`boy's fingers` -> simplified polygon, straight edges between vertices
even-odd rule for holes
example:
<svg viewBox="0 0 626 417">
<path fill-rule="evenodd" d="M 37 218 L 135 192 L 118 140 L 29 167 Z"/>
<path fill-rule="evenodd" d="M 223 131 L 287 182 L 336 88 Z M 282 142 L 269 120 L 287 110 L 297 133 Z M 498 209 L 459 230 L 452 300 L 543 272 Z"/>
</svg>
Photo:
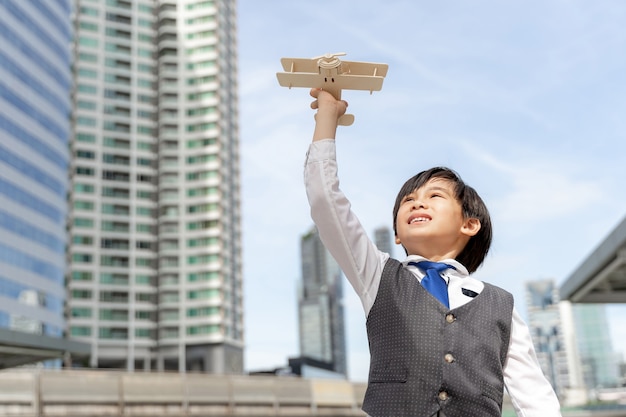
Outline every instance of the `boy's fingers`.
<svg viewBox="0 0 626 417">
<path fill-rule="evenodd" d="M 312 102 L 311 103 L 310 107 L 313 109 L 317 109 L 318 107 L 318 101 L 316 100 Z"/>
</svg>

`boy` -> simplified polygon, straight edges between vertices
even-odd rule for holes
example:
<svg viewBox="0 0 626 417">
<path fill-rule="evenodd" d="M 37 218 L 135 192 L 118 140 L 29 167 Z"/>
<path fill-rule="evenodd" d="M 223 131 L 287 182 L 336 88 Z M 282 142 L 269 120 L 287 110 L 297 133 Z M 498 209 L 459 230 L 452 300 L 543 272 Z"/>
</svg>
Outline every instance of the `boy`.
<svg viewBox="0 0 626 417">
<path fill-rule="evenodd" d="M 320 89 L 312 89 L 310 95 L 316 99 L 310 106 L 317 111 L 313 141 L 307 154 L 305 180 L 312 216 L 324 244 L 337 261 L 361 300 L 367 317 L 367 328 L 371 359 L 368 385 L 362 409 L 371 416 L 410 417 L 488 417 L 501 415 L 503 391 L 505 385 L 519 417 L 561 417 L 558 399 L 538 365 L 528 329 L 514 309 L 512 296 L 502 289 L 475 279 L 469 275 L 480 266 L 491 244 L 491 226 L 488 212 L 478 194 L 452 171 L 445 168 L 435 168 L 421 173 L 407 181 L 399 192 L 393 212 L 396 242 L 405 248 L 407 257 L 402 263 L 377 250 L 350 209 L 350 204 L 339 188 L 334 142 L 338 118 L 346 112 L 347 103 Z M 426 266 L 422 261 L 444 262 Z M 439 268 L 439 272 L 428 271 L 429 267 Z"/>
</svg>

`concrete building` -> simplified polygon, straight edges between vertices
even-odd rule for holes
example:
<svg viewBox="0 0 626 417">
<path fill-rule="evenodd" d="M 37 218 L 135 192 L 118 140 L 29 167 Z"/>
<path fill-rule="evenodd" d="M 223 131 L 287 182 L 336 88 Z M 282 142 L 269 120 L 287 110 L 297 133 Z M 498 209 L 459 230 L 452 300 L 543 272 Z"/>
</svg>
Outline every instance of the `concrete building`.
<svg viewBox="0 0 626 417">
<path fill-rule="evenodd" d="M 626 303 L 626 216 L 605 239 L 601 242 L 564 282 L 560 289 L 561 298 L 569 300 L 575 303 L 598 303 L 602 304 L 613 303 Z"/>
<path fill-rule="evenodd" d="M 70 196 L 69 303 L 69 325 L 71 335 L 92 345 L 89 366 L 96 367 L 237 373 L 243 372 L 243 337 L 238 118 L 237 111 L 235 1 L 223 0 L 116 0 L 98 1 L 76 0 L 75 81 L 72 153 L 72 191 Z"/>
<path fill-rule="evenodd" d="M 211 375 L 195 373 L 153 372 L 134 372 L 79 370 L 45 371 L 12 370 L 0 373 L 0 415 L 7 416 L 34 417 L 83 416 L 99 417 L 150 416 L 244 417 L 297 416 L 303 417 L 323 416 L 364 417 L 365 413 L 361 410 L 366 384 L 362 383 L 353 383 L 347 380 L 309 379 L 281 376 Z"/>
<path fill-rule="evenodd" d="M 302 275 L 298 300 L 300 356 L 328 364 L 327 369 L 347 377 L 347 364 L 345 338 L 345 324 L 344 311 L 342 302 L 343 296 L 342 282 L 343 276 L 340 268 L 321 242 L 317 230 L 314 226 L 301 240 L 301 255 Z"/>
<path fill-rule="evenodd" d="M 0 320 L 0 368 L 60 357 L 66 352 L 82 353 L 82 345 L 69 342 L 63 337 L 66 324 L 64 317 L 65 290 L 64 283 L 68 178 L 67 173 L 70 157 L 68 150 L 70 134 L 71 47 L 72 31 L 70 18 L 71 0 L 52 2 L 28 2 L 6 1 L 0 2 Z"/>
</svg>

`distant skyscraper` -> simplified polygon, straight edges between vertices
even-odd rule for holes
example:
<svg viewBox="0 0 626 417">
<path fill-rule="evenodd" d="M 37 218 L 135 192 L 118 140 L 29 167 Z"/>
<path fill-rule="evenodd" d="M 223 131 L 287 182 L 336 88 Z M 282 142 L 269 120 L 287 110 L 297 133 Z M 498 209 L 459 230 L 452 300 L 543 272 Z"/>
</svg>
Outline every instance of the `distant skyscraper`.
<svg viewBox="0 0 626 417">
<path fill-rule="evenodd" d="M 235 373 L 243 372 L 243 337 L 238 118 L 237 103 L 235 1 L 223 0 L 118 0 L 96 1 L 76 0 L 76 12 L 74 122 L 69 263 L 69 321 L 71 335 L 92 344 L 91 366 L 133 369 L 163 369 Z"/>
<path fill-rule="evenodd" d="M 72 39 L 70 0 L 51 1 L 0 1 L 0 327 L 58 338 L 62 337 L 65 327 L 64 310 L 65 294 L 64 279 L 66 259 L 65 249 L 69 154 L 70 120 L 71 105 L 70 96 L 72 81 L 70 44 Z"/>
<path fill-rule="evenodd" d="M 571 324 L 571 313 L 568 307 L 569 303 L 560 303 L 558 289 L 553 280 L 541 280 L 526 283 L 526 297 L 529 319 L 529 327 L 539 363 L 544 373 L 549 380 L 562 402 L 576 404 L 581 402 L 580 396 L 584 394 L 584 390 L 576 346 L 573 342 L 574 334 Z"/>
<path fill-rule="evenodd" d="M 375 244 L 380 251 L 385 252 L 393 256 L 392 252 L 393 250 L 392 244 L 391 229 L 385 226 L 382 226 L 374 230 L 374 240 Z"/>
<path fill-rule="evenodd" d="M 299 316 L 299 330 L 300 356 L 331 364 L 331 370 L 347 376 L 347 366 L 345 340 L 344 310 L 342 303 L 343 294 L 342 287 L 342 273 L 338 265 L 323 245 L 315 227 L 310 232 L 302 237 L 301 242 L 302 277 L 298 304 Z"/>
<path fill-rule="evenodd" d="M 586 386 L 590 390 L 600 387 L 614 387 L 619 385 L 619 359 L 617 354 L 613 351 L 605 305 L 601 304 L 580 304 L 573 304 L 574 321 L 579 350 L 583 368 L 583 373 Z"/>
</svg>

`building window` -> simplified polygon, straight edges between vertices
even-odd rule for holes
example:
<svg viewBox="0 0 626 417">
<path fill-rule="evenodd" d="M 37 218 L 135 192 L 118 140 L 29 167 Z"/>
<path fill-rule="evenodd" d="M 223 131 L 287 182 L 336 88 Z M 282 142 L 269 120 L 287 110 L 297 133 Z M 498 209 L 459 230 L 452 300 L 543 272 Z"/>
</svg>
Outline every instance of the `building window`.
<svg viewBox="0 0 626 417">
<path fill-rule="evenodd" d="M 86 176 L 95 176 L 95 171 L 93 168 L 83 167 L 78 166 L 75 168 L 75 172 L 77 175 Z"/>
<path fill-rule="evenodd" d="M 202 237 L 200 238 L 188 239 L 187 242 L 187 247 L 205 247 L 217 245 L 219 244 L 220 240 L 218 237 Z"/>
<path fill-rule="evenodd" d="M 78 210 L 89 211 L 93 211 L 94 209 L 94 203 L 90 201 L 79 200 L 75 200 L 73 205 L 74 209 Z"/>
<path fill-rule="evenodd" d="M 101 226 L 101 230 L 106 231 L 118 232 L 127 233 L 129 230 L 129 224 L 125 222 L 102 221 Z"/>
<path fill-rule="evenodd" d="M 99 320 L 118 321 L 128 321 L 128 310 L 104 309 L 100 309 L 99 312 Z"/>
<path fill-rule="evenodd" d="M 129 282 L 129 278 L 127 274 L 113 273 L 101 273 L 99 279 L 100 283 L 105 284 L 114 285 L 127 286 Z"/>
<path fill-rule="evenodd" d="M 87 47 L 94 48 L 98 47 L 98 40 L 93 38 L 85 37 L 79 37 L 79 44 Z"/>
<path fill-rule="evenodd" d="M 106 339 L 127 340 L 128 338 L 128 329 L 122 328 L 99 328 L 99 339 Z"/>
<path fill-rule="evenodd" d="M 70 331 L 71 336 L 81 337 L 90 336 L 91 336 L 91 329 L 90 327 L 78 326 L 71 326 Z"/>
<path fill-rule="evenodd" d="M 92 293 L 90 290 L 80 289 L 73 289 L 71 293 L 71 297 L 74 299 L 91 299 L 92 297 Z"/>
<path fill-rule="evenodd" d="M 142 267 L 153 268 L 154 266 L 155 260 L 150 258 L 137 257 L 135 260 L 135 265 L 138 267 Z"/>
<path fill-rule="evenodd" d="M 200 325 L 198 326 L 191 326 L 187 328 L 187 335 L 202 335 L 218 333 L 220 330 L 220 326 L 218 325 Z"/>
<path fill-rule="evenodd" d="M 97 55 L 95 54 L 88 53 L 84 52 L 80 52 L 78 58 L 79 61 L 86 62 L 96 63 L 98 59 Z"/>
<path fill-rule="evenodd" d="M 78 235 L 76 235 L 72 237 L 72 243 L 76 245 L 90 246 L 93 245 L 93 238 L 90 236 Z"/>
<path fill-rule="evenodd" d="M 87 194 L 93 194 L 95 190 L 94 186 L 90 184 L 87 184 L 75 183 L 74 188 L 74 192 L 78 193 Z"/>
<path fill-rule="evenodd" d="M 75 154 L 77 158 L 86 159 L 91 159 L 91 160 L 95 159 L 95 152 L 91 151 L 78 149 Z"/>
<path fill-rule="evenodd" d="M 72 254 L 72 261 L 75 263 L 92 263 L 93 258 L 91 254 L 81 253 L 76 253 Z"/>
<path fill-rule="evenodd" d="M 216 289 L 202 289 L 200 290 L 192 290 L 187 292 L 187 297 L 189 300 L 202 299 L 207 299 L 217 297 L 220 295 L 220 290 Z"/>
<path fill-rule="evenodd" d="M 92 273 L 87 271 L 72 271 L 72 281 L 92 281 Z"/>
<path fill-rule="evenodd" d="M 92 228 L 94 227 L 94 223 L 93 219 L 85 218 L 74 218 L 73 223 L 74 227 L 79 228 Z"/>
<path fill-rule="evenodd" d="M 76 136 L 76 140 L 78 141 L 90 143 L 94 143 L 96 142 L 96 138 L 95 135 L 91 134 L 83 133 L 78 133 Z"/>
<path fill-rule="evenodd" d="M 71 315 L 72 317 L 83 318 L 88 318 L 92 317 L 92 311 L 90 308 L 80 307 L 76 307 L 71 309 Z"/>
<path fill-rule="evenodd" d="M 209 281 L 215 279 L 219 279 L 219 273 L 215 271 L 207 271 L 209 272 L 204 272 L 192 273 L 188 274 L 187 279 L 190 282 L 200 282 Z"/>
</svg>

